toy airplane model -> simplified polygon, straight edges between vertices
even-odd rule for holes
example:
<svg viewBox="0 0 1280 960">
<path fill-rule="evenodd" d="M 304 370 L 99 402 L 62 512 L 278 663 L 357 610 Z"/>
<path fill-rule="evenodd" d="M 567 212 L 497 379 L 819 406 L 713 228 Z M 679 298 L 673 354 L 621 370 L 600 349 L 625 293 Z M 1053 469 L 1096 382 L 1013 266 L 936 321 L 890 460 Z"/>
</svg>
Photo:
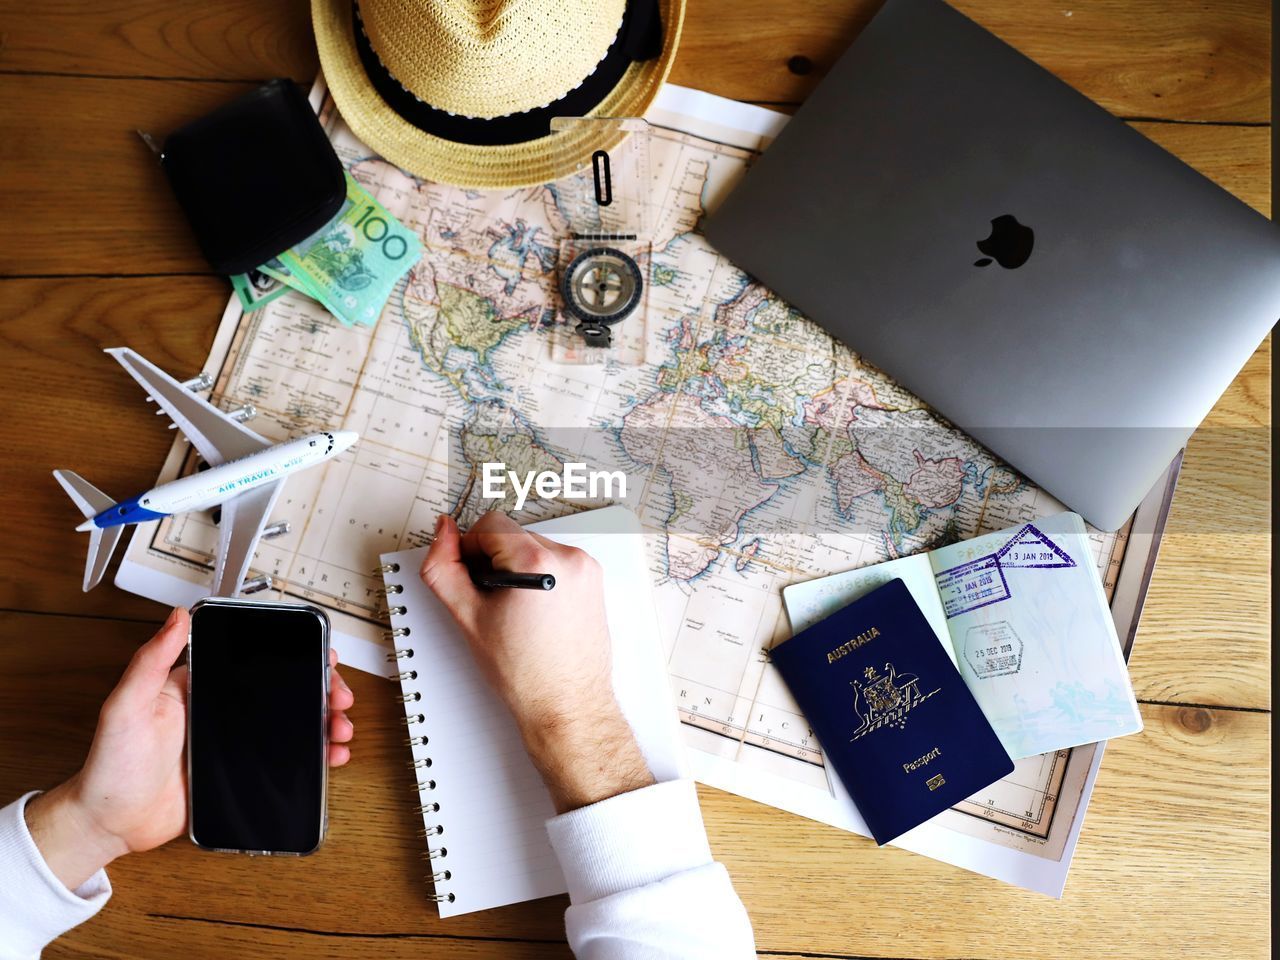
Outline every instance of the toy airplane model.
<svg viewBox="0 0 1280 960">
<path fill-rule="evenodd" d="M 86 592 L 100 582 L 125 527 L 175 514 L 222 506 L 212 596 L 234 596 L 241 590 L 253 552 L 287 476 L 330 459 L 349 448 L 359 437 L 352 431 L 320 432 L 274 445 L 192 391 L 208 384 L 201 377 L 190 385 L 179 382 L 128 348 L 112 348 L 107 350 L 147 392 L 192 443 L 210 469 L 170 481 L 128 500 L 116 502 L 72 471 L 54 470 L 54 476 L 87 518 L 77 529 L 91 534 L 83 586 Z"/>
</svg>

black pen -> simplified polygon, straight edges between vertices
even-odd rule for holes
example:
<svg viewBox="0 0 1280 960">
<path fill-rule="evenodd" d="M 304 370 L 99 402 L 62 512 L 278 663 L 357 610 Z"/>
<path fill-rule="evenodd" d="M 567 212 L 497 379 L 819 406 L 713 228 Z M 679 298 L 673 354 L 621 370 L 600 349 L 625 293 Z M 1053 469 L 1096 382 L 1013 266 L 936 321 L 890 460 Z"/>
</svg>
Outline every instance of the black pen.
<svg viewBox="0 0 1280 960">
<path fill-rule="evenodd" d="M 482 572 L 471 571 L 471 581 L 479 588 L 519 588 L 549 591 L 555 587 L 556 581 L 553 575 L 546 573 L 521 573 L 492 570 Z"/>
</svg>

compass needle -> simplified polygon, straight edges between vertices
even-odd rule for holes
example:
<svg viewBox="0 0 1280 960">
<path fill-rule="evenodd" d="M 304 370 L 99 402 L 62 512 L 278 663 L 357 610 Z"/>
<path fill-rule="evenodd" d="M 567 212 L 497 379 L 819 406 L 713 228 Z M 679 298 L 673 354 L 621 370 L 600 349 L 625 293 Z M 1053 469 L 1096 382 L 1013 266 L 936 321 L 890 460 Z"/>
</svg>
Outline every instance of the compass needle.
<svg viewBox="0 0 1280 960">
<path fill-rule="evenodd" d="M 579 331 L 589 343 L 608 345 L 610 338 L 608 327 L 619 322 L 632 313 L 641 300 L 643 284 L 639 266 L 632 257 L 613 247 L 596 247 L 577 255 L 565 270 L 562 277 L 562 293 L 566 311 L 579 321 Z"/>
</svg>

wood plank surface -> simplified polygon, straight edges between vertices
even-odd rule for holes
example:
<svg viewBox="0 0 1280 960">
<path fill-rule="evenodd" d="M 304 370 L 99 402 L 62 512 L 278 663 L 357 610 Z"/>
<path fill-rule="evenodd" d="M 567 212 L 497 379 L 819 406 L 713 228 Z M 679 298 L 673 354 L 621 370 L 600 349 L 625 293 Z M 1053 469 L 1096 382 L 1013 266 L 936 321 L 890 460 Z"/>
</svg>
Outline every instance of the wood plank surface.
<svg viewBox="0 0 1280 960">
<path fill-rule="evenodd" d="M 1271 395 L 1271 342 L 1269 336 L 1191 440 L 1129 666 L 1140 698 L 1155 701 L 1244 706 L 1269 709 L 1271 704 Z"/>
<path fill-rule="evenodd" d="M 65 77 L 5 76 L 6 96 L 0 100 L 0 200 L 7 222 L 15 227 L 0 242 L 0 275 L 151 274 L 210 271 L 155 158 L 135 131 L 141 129 L 161 136 L 251 88 L 251 84 L 218 84 L 172 81 L 79 79 Z"/>
<path fill-rule="evenodd" d="M 1262 124 L 1269 120 L 1269 7 L 1266 0 L 1220 0 L 1214 3 L 1179 3 L 1166 0 L 1094 0 L 1076 5 L 1062 0 L 956 0 L 960 10 L 1119 116 Z M 109 76 L 257 80 L 280 75 L 309 83 L 317 68 L 306 0 L 267 3 L 239 0 L 211 4 L 193 0 L 114 0 L 96 5 L 69 0 L 43 0 L 38 4 L 4 0 L 0 5 L 0 70 Z M 743 100 L 797 102 L 803 99 L 881 5 L 883 0 L 693 0 L 688 5 L 680 51 L 671 80 Z"/>
<path fill-rule="evenodd" d="M 1056 901 L 971 875 L 895 848 L 879 848 L 789 815 L 772 814 L 765 839 L 753 804 L 738 797 L 703 791 L 703 807 L 716 856 L 724 860 L 752 916 L 761 950 L 773 945 L 772 931 L 785 929 L 787 950 L 868 957 L 1045 960 L 1064 958 L 1265 957 L 1268 949 L 1268 799 L 1269 716 L 1254 713 L 1143 706 L 1144 733 L 1113 742 L 1107 749 L 1063 900 Z"/>
<path fill-rule="evenodd" d="M 149 486 L 171 439 L 101 348 L 125 342 L 175 373 L 200 370 L 228 292 L 225 281 L 211 277 L 135 127 L 162 134 L 272 75 L 308 84 L 317 70 L 306 0 L 102 0 L 0 1 L 0 411 L 0 498 L 0 801 L 67 776 L 84 756 L 99 703 L 132 652 L 164 615 L 159 605 L 108 587 L 80 594 L 83 540 L 70 529 L 77 520 L 48 470 L 68 465 L 118 494 Z M 1109 746 L 1063 902 L 1052 901 L 708 788 L 699 789 L 714 851 L 729 869 L 753 919 L 762 955 L 771 957 L 998 958 L 1203 956 L 1252 959 L 1268 955 L 1269 864 L 1271 339 L 1252 358 L 1191 442 L 1130 665 L 1147 729 Z M 115 896 L 102 915 L 49 947 L 50 958 L 286 957 L 565 958 L 561 897 L 441 922 L 428 903 L 396 713 L 383 680 L 349 673 L 357 698 L 355 759 L 332 778 L 332 835 L 320 853 L 303 861 L 212 857 L 180 841 L 112 867 Z M 1261 212 L 1269 212 L 1269 11 L 1265 0 L 1189 4 L 1166 0 L 954 0 L 957 7 Z M 882 0 L 691 0 L 672 81 L 786 109 L 803 99 Z"/>
<path fill-rule="evenodd" d="M 1034 895 L 708 788 L 699 789 L 713 850 L 729 869 L 753 919 L 760 950 L 873 957 L 1058 957 L 1044 945 L 1087 944 L 1089 956 L 1149 958 L 1154 936 L 1205 959 L 1261 956 L 1266 944 L 1269 715 L 1181 706 L 1144 706 L 1145 731 L 1109 746 L 1063 902 Z M 408 802 L 408 775 L 397 739 L 397 711 L 383 682 L 359 673 L 350 677 L 357 699 L 357 748 L 351 765 L 334 773 L 330 837 L 318 855 L 305 859 L 212 858 L 180 839 L 153 853 L 126 857 L 111 869 L 116 895 L 102 916 L 59 940 L 48 957 L 159 957 L 179 937 L 188 956 L 353 956 L 368 947 L 387 957 L 564 957 L 561 897 L 440 922 L 423 898 L 422 866 Z M 149 628 L 139 624 L 95 622 L 91 635 L 78 617 L 0 614 L 6 710 L 0 713 L 0 796 L 55 782 L 75 769 L 88 742 L 97 705 Z"/>
<path fill-rule="evenodd" d="M 7 172 L 0 186 L 0 205 L 17 228 L 0 234 L 0 276 L 209 272 L 156 160 L 134 131 L 140 129 L 160 135 L 250 88 L 248 84 L 213 84 L 182 81 L 90 79 L 40 76 L 5 77 L 6 98 L 0 99 L 0 166 Z M 1138 123 L 1135 128 L 1262 212 L 1269 209 L 1268 130 L 1263 127 Z"/>
</svg>

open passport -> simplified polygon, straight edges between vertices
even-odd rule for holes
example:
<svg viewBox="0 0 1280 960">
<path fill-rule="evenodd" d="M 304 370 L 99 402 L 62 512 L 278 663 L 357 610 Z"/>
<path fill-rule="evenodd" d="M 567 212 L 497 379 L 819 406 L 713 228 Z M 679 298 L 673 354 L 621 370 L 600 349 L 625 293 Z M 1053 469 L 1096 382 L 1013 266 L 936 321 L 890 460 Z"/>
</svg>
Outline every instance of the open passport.
<svg viewBox="0 0 1280 960">
<path fill-rule="evenodd" d="M 891 580 L 902 579 L 1011 758 L 1017 759 L 1134 733 L 1142 729 L 1141 718 L 1106 599 L 1090 553 L 1084 522 L 1075 513 L 1061 513 L 1017 527 L 919 554 L 784 588 L 784 600 L 794 632 L 802 631 Z"/>
</svg>

